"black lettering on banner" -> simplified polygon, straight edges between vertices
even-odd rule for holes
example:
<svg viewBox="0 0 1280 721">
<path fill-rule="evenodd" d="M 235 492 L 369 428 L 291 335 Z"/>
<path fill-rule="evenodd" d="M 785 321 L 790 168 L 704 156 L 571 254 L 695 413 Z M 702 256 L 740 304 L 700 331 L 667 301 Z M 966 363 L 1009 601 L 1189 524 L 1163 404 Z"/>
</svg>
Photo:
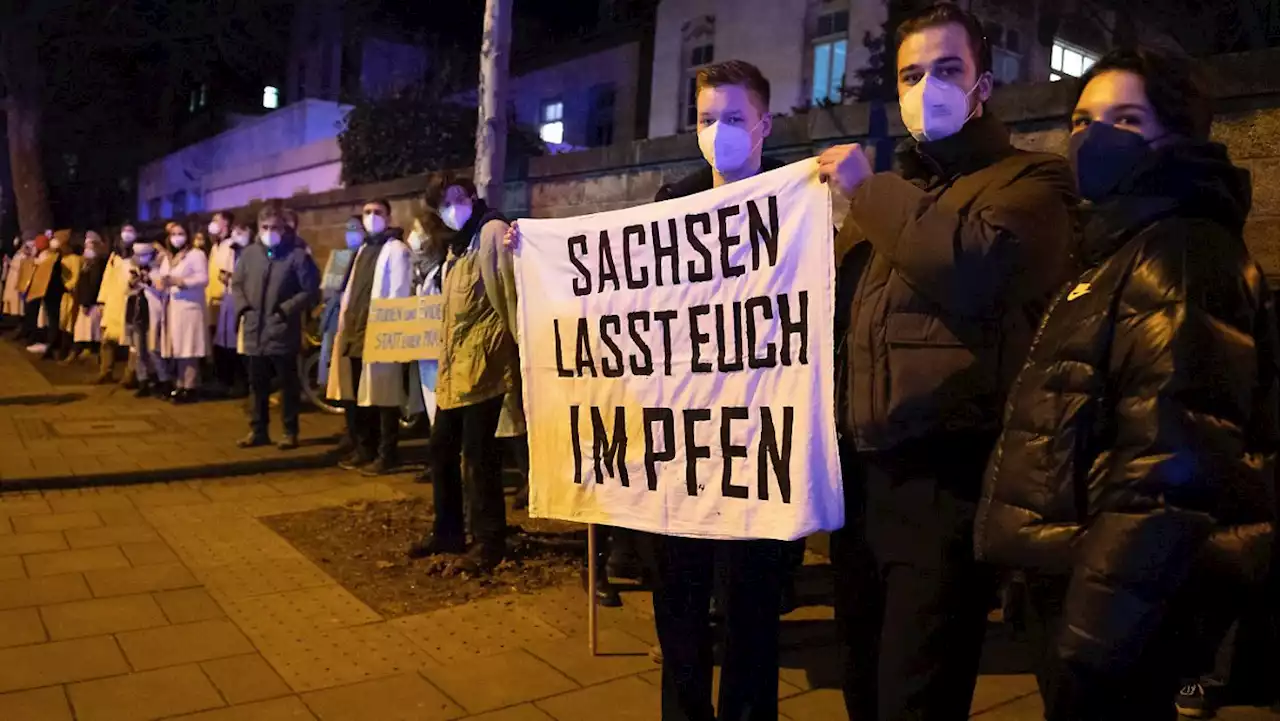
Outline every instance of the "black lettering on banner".
<svg viewBox="0 0 1280 721">
<path fill-rule="evenodd" d="M 576 370 L 578 378 L 584 376 L 584 369 L 590 372 L 591 377 L 598 377 L 591 349 L 587 318 L 580 318 L 578 322 L 578 331 L 576 349 Z"/>
<path fill-rule="evenodd" d="M 599 292 L 603 293 L 606 289 L 606 282 L 612 282 L 614 292 L 620 290 L 621 286 L 611 248 L 611 243 L 607 231 L 601 230 L 599 238 L 599 268 L 600 272 L 599 285 Z"/>
<path fill-rule="evenodd" d="M 729 361 L 727 356 L 728 346 L 728 338 L 726 337 L 725 308 L 724 304 L 715 305 L 717 343 L 719 348 L 718 367 L 719 372 L 723 373 L 738 372 L 744 370 L 742 329 L 742 303 L 736 301 L 732 303 L 733 317 L 733 341 L 736 352 L 735 360 Z"/>
<path fill-rule="evenodd" d="M 658 286 L 664 285 L 662 266 L 662 262 L 665 258 L 669 261 L 671 276 L 671 285 L 680 284 L 679 267 L 678 240 L 678 229 L 677 222 L 674 218 L 668 220 L 670 245 L 662 245 L 658 221 L 653 221 L 651 225 L 652 239 L 654 250 L 654 261 L 655 281 Z"/>
<path fill-rule="evenodd" d="M 760 249 L 762 241 L 768 254 L 768 264 L 770 268 L 776 266 L 777 261 L 779 230 L 779 214 L 776 196 L 770 196 L 767 200 L 769 216 L 769 224 L 765 224 L 756 200 L 747 200 L 747 206 L 749 219 L 748 223 L 749 235 L 752 246 L 753 270 L 760 270 Z"/>
<path fill-rule="evenodd" d="M 730 250 L 741 242 L 740 235 L 728 235 L 728 220 L 741 213 L 740 206 L 734 205 L 721 208 L 717 211 L 719 226 L 720 253 L 723 276 L 727 278 L 738 277 L 745 274 L 745 267 L 737 265 L 733 265 L 730 259 Z"/>
<path fill-rule="evenodd" d="M 637 363 L 635 354 L 631 354 L 630 366 L 632 374 L 638 376 L 651 376 L 654 371 L 652 351 L 637 326 L 642 322 L 644 332 L 647 333 L 650 329 L 650 313 L 643 311 L 636 311 L 628 314 L 628 321 L 630 332 L 630 337 L 644 359 L 643 365 Z"/>
<path fill-rule="evenodd" d="M 600 364 L 602 373 L 605 378 L 618 378 L 623 376 L 625 372 L 625 364 L 622 351 L 610 333 L 610 326 L 613 334 L 621 334 L 622 329 L 620 316 L 614 315 L 605 315 L 600 318 L 600 335 L 602 343 L 613 353 L 616 363 L 610 364 L 608 356 L 602 356 Z"/>
<path fill-rule="evenodd" d="M 627 282 L 627 287 L 632 290 L 638 290 L 643 289 L 648 285 L 649 279 L 648 269 L 644 265 L 640 267 L 638 276 L 633 276 L 633 268 L 631 260 L 631 238 L 636 237 L 636 245 L 641 246 L 646 245 L 644 225 L 632 225 L 623 228 L 623 250 L 624 270 Z"/>
<path fill-rule="evenodd" d="M 627 438 L 626 433 L 625 410 L 622 406 L 614 408 L 614 422 L 612 442 L 604 425 L 604 420 L 598 407 L 592 406 L 593 450 L 597 483 L 603 484 L 604 480 L 603 470 L 608 470 L 610 479 L 615 476 L 615 471 L 623 487 L 630 487 L 626 461 Z"/>
<path fill-rule="evenodd" d="M 732 427 L 730 423 L 734 420 L 745 420 L 749 418 L 749 413 L 747 407 L 722 407 L 721 436 L 721 445 L 723 460 L 722 487 L 723 497 L 745 499 L 749 497 L 749 487 L 745 485 L 736 485 L 732 484 L 733 458 L 747 458 L 747 446 L 733 444 Z"/>
<path fill-rule="evenodd" d="M 580 407 L 577 405 L 571 405 L 569 409 L 570 413 L 570 434 L 572 441 L 572 448 L 574 460 L 574 481 L 576 485 L 582 485 L 583 481 L 582 476 L 582 456 L 581 441 L 579 433 L 579 423 Z"/>
<path fill-rule="evenodd" d="M 579 259 L 579 255 L 575 255 L 575 247 L 580 247 L 580 256 L 586 256 L 588 251 L 587 246 L 587 238 L 584 234 L 569 238 L 567 242 L 569 259 L 579 273 L 579 277 L 574 278 L 572 285 L 573 291 L 576 296 L 585 296 L 591 294 L 591 277 L 588 269 Z"/>
<path fill-rule="evenodd" d="M 687 490 L 690 496 L 698 496 L 697 462 L 699 458 L 708 459 L 712 456 L 710 446 L 698 446 L 696 439 L 696 423 L 701 422 L 707 422 L 712 418 L 710 409 L 684 409 L 683 414 L 686 463 L 686 480 Z"/>
<path fill-rule="evenodd" d="M 574 372 L 566 368 L 564 364 L 561 333 L 560 332 L 559 319 L 553 319 L 553 327 L 555 338 L 555 351 L 557 364 L 558 376 L 564 378 L 571 378 L 575 376 Z"/>
<path fill-rule="evenodd" d="M 675 459 L 676 452 L 675 445 L 675 419 L 674 412 L 668 408 L 645 408 L 643 412 L 643 420 L 645 431 L 645 464 L 649 491 L 656 491 L 658 483 L 657 464 L 669 462 Z M 662 423 L 663 451 L 655 451 L 653 427 L 655 423 Z"/>
<path fill-rule="evenodd" d="M 664 349 L 664 375 L 668 376 L 672 376 L 672 356 L 671 321 L 678 317 L 678 312 L 673 310 L 663 310 L 654 313 L 654 318 L 661 324 L 663 329 Z"/>
<path fill-rule="evenodd" d="M 799 357 L 799 364 L 808 365 L 808 296 L 807 291 L 800 291 L 798 295 L 799 299 L 799 318 L 793 321 L 790 316 L 790 304 L 789 297 L 785 294 L 777 296 L 779 309 L 778 315 L 783 336 L 781 354 L 783 366 L 792 366 L 791 341 L 791 335 L 798 335 L 800 340 Z"/>
<path fill-rule="evenodd" d="M 756 324 L 756 316 L 753 311 L 758 308 L 763 311 L 762 315 L 764 320 L 773 320 L 772 304 L 769 298 L 764 296 L 757 296 L 747 300 L 744 305 L 746 315 L 747 365 L 751 370 L 777 367 L 776 345 L 770 341 L 767 345 L 764 357 L 756 356 L 757 342 L 759 336 Z"/>
<path fill-rule="evenodd" d="M 695 233 L 695 225 L 703 225 L 703 232 L 709 234 L 712 230 L 712 222 L 709 213 L 687 215 L 685 219 L 686 223 L 686 232 L 688 241 L 703 259 L 703 267 L 701 271 L 697 270 L 695 262 L 691 259 L 688 263 L 689 283 L 710 281 L 713 277 L 713 264 L 711 252 Z"/>
<path fill-rule="evenodd" d="M 771 465 L 778 482 L 781 499 L 784 504 L 789 504 L 791 499 L 791 480 L 790 475 L 795 408 L 787 405 L 783 410 L 783 428 L 781 445 L 779 449 L 778 434 L 770 407 L 761 407 L 761 419 L 760 442 L 758 452 L 758 493 L 760 500 L 769 501 L 769 490 L 767 466 Z"/>
<path fill-rule="evenodd" d="M 695 373 L 711 373 L 713 370 L 711 362 L 701 360 L 701 346 L 710 341 L 710 334 L 699 331 L 698 318 L 710 314 L 711 310 L 709 305 L 696 305 L 689 308 L 689 321 L 692 357 L 691 362 L 691 370 Z"/>
</svg>

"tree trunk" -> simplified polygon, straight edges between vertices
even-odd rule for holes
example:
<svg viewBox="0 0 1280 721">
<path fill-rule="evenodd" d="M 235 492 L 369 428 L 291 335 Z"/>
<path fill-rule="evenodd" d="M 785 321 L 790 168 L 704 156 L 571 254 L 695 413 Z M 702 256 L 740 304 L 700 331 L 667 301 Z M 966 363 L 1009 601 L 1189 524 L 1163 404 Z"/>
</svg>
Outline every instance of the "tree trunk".
<svg viewBox="0 0 1280 721">
<path fill-rule="evenodd" d="M 19 223 L 22 232 L 42 232 L 52 228 L 53 222 L 43 165 L 40 142 L 42 126 L 41 88 L 43 70 L 38 61 L 34 33 L 28 28 L 10 27 L 3 30 L 3 51 L 0 55 L 0 73 L 5 79 L 9 92 L 6 102 L 7 129 L 11 169 Z"/>
<path fill-rule="evenodd" d="M 475 184 L 490 206 L 496 210 L 502 207 L 507 143 L 507 119 L 506 104 L 513 0 L 487 0 L 481 54 L 479 88 L 479 119 L 476 138 Z"/>
</svg>

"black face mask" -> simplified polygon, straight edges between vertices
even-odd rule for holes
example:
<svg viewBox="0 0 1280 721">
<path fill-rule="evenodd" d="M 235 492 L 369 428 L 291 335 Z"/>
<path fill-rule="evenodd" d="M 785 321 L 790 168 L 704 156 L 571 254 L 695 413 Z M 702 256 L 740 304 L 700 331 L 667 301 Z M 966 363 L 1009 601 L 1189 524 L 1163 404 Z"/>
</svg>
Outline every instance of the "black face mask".
<svg viewBox="0 0 1280 721">
<path fill-rule="evenodd" d="M 1075 171 L 1081 196 L 1086 200 L 1096 203 L 1113 194 L 1122 182 L 1128 179 L 1145 158 L 1152 152 L 1148 141 L 1139 134 L 1117 128 L 1113 125 L 1101 122 L 1093 122 L 1087 129 L 1070 137 L 1069 156 Z"/>
</svg>

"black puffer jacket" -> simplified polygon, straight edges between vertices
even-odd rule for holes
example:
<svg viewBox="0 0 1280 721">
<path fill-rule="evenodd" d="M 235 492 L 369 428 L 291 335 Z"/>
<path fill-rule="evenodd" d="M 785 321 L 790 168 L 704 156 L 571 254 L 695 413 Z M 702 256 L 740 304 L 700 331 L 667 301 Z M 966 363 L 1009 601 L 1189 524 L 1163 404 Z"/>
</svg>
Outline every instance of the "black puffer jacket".
<svg viewBox="0 0 1280 721">
<path fill-rule="evenodd" d="M 1086 211 L 1081 250 L 1089 269 L 1062 291 L 1048 311 L 1027 362 L 1011 392 L 1002 435 L 988 468 L 975 533 L 980 558 L 1069 579 L 1057 652 L 1063 659 L 1104 671 L 1117 671 L 1132 663 L 1161 620 L 1166 604 L 1183 583 L 1262 579 L 1269 561 L 1276 506 L 1274 463 L 1277 444 L 1277 347 L 1274 311 L 1261 269 L 1252 261 L 1241 237 L 1251 195 L 1248 174 L 1232 166 L 1223 146 L 1191 142 L 1155 152 L 1113 198 Z"/>
</svg>

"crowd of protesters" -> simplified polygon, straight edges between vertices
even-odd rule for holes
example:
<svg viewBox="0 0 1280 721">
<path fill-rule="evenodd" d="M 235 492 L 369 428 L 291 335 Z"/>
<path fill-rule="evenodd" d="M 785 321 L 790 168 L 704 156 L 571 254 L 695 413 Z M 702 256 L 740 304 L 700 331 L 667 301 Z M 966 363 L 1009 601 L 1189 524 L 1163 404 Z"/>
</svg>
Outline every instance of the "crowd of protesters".
<svg viewBox="0 0 1280 721">
<path fill-rule="evenodd" d="M 1018 150 L 987 104 L 993 90 L 992 55 L 976 16 L 942 2 L 907 18 L 894 37 L 902 121 L 912 137 L 900 147 L 894 172 L 877 172 L 860 145 L 834 146 L 819 157 L 820 173 L 849 212 L 836 238 L 836 412 L 847 522 L 831 541 L 845 702 L 851 719 L 950 721 L 969 715 L 992 599 L 1014 571 L 1025 591 L 1024 617 L 1038 648 L 1037 674 L 1048 720 L 1165 719 L 1175 714 L 1210 715 L 1240 678 L 1270 674 L 1269 653 L 1240 653 L 1247 640 L 1274 639 L 1276 480 L 1274 464 L 1280 432 L 1276 317 L 1268 287 L 1242 239 L 1251 181 L 1209 137 L 1210 109 L 1189 62 L 1168 52 L 1132 48 L 1107 54 L 1085 73 L 1072 114 L 1069 158 Z M 117 348 L 129 348 L 129 387 L 182 404 L 196 400 L 204 367 L 222 390 L 251 394 L 251 431 L 241 446 L 268 445 L 269 395 L 281 390 L 285 449 L 298 445 L 299 356 L 304 319 L 319 306 L 322 386 L 347 409 L 340 467 L 379 476 L 399 467 L 399 419 L 425 410 L 432 425 L 424 479 L 433 485 L 436 517 L 432 533 L 407 551 L 415 557 L 457 553 L 480 574 L 504 560 L 507 528 L 498 439 L 523 437 L 512 247 L 519 233 L 464 177 L 440 173 L 424 191 L 424 213 L 401 226 L 388 201 L 371 199 L 345 227 L 345 244 L 319 273 L 288 209 L 269 204 L 251 228 L 222 213 L 194 240 L 177 224 L 149 243 L 126 225 L 113 249 L 91 232 L 80 243 L 55 232 L 25 238 L 4 279 L 4 307 L 33 353 L 67 362 L 98 353 L 102 382 L 112 382 Z M 792 606 L 791 579 L 804 547 L 768 540 L 723 541 L 647 535 L 599 527 L 601 576 L 643 574 L 652 586 L 662 669 L 662 714 L 665 721 L 777 721 L 779 614 Z M 703 67 L 697 77 L 698 139 L 707 167 L 658 191 L 656 201 L 685 196 L 755 176 L 778 165 L 761 154 L 772 127 L 769 80 L 745 61 Z M 381 364 L 363 356 L 371 304 L 417 295 L 443 297 L 442 355 L 435 361 Z M 713 704 L 713 621 L 724 628 L 723 675 Z M 606 579 L 593 591 L 608 606 L 621 603 Z"/>
</svg>

